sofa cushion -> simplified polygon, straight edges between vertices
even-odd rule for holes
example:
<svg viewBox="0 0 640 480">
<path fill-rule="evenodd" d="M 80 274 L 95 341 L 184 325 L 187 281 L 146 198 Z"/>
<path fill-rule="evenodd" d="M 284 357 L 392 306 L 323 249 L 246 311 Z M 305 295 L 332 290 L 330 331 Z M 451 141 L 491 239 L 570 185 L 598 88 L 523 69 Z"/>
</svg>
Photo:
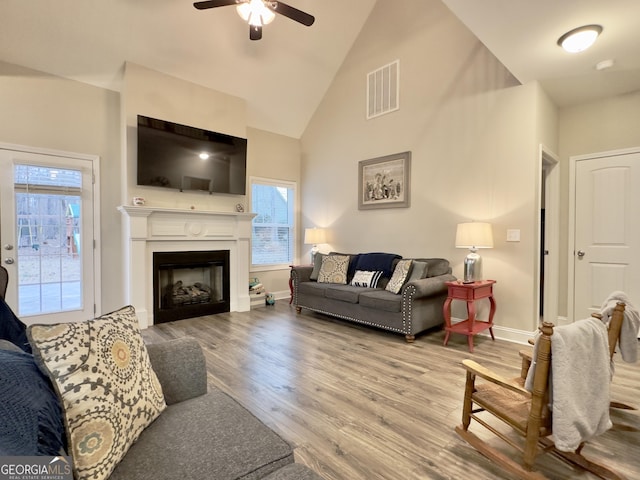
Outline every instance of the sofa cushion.
<svg viewBox="0 0 640 480">
<path fill-rule="evenodd" d="M 412 263 L 411 271 L 409 277 L 407 281 L 408 282 L 421 279 L 427 277 L 428 271 L 428 264 L 426 261 L 414 260 Z"/>
<path fill-rule="evenodd" d="M 402 299 L 400 295 L 394 294 L 386 290 L 377 289 L 373 290 L 364 290 L 359 296 L 359 304 L 364 307 L 368 307 L 392 313 L 396 313 L 401 311 L 401 301 Z"/>
<path fill-rule="evenodd" d="M 324 297 L 326 290 L 331 284 L 325 283 L 320 283 L 310 281 L 306 282 L 301 282 L 298 286 L 297 292 L 302 295 L 306 295 L 319 296 Z"/>
<path fill-rule="evenodd" d="M 359 296 L 362 292 L 368 290 L 362 287 L 357 287 L 349 285 L 341 285 L 337 286 L 329 286 L 325 291 L 325 297 L 332 299 L 346 302 L 351 303 L 358 303 Z"/>
<path fill-rule="evenodd" d="M 59 400 L 48 379 L 39 369 L 32 355 L 23 351 L 11 343 L 7 342 L 0 347 L 0 456 L 58 456 L 65 450 L 65 435 L 60 404 Z"/>
<path fill-rule="evenodd" d="M 286 465 L 293 462 L 293 451 L 289 444 L 234 400 L 217 388 L 210 386 L 209 393 L 167 407 L 157 420 L 146 429 L 113 472 L 109 480 L 170 480 L 203 478 L 219 480 L 253 480 L 260 479 Z"/>
<path fill-rule="evenodd" d="M 139 330 L 138 320 L 133 307 L 129 306 L 87 322 L 46 325 L 33 325 L 28 328 L 28 335 L 36 358 L 40 365 L 48 374 L 61 397 L 70 452 L 73 458 L 74 478 L 98 480 L 108 478 L 112 471 L 141 433 L 166 407 L 161 386 L 151 366 L 147 352 Z"/>
<path fill-rule="evenodd" d="M 448 260 L 440 258 L 431 258 L 427 259 L 419 259 L 422 260 L 427 261 L 428 265 L 427 277 L 433 277 L 443 275 L 450 273 L 450 264 Z"/>
<path fill-rule="evenodd" d="M 314 258 L 314 262 L 313 269 L 310 275 L 310 280 L 314 280 L 317 281 L 321 266 L 322 266 L 322 260 L 327 254 L 317 252 Z"/>
<path fill-rule="evenodd" d="M 398 261 L 395 268 L 392 276 L 387 285 L 385 289 L 397 295 L 401 290 L 408 278 L 412 263 L 412 259 L 407 259 Z"/>
<path fill-rule="evenodd" d="M 379 270 L 383 271 L 383 276 L 390 278 L 394 270 L 393 265 L 394 261 L 403 257 L 395 254 L 383 253 L 362 253 L 364 254 L 359 254 L 358 259 L 355 265 L 355 270 L 360 270 L 375 271 Z"/>
<path fill-rule="evenodd" d="M 328 255 L 322 258 L 322 263 L 318 277 L 318 282 L 322 283 L 347 284 L 347 274 L 349 263 L 349 256 L 343 255 Z"/>
<path fill-rule="evenodd" d="M 359 287 L 372 288 L 376 288 L 379 281 L 383 273 L 382 271 L 367 271 L 357 270 L 355 273 L 353 278 L 350 283 L 352 286 Z"/>
</svg>

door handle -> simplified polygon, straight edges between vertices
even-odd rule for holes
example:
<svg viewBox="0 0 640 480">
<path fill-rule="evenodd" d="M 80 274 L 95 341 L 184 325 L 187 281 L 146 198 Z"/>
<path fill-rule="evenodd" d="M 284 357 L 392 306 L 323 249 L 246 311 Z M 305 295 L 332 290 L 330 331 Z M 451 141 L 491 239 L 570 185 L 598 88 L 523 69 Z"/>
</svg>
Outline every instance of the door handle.
<svg viewBox="0 0 640 480">
<path fill-rule="evenodd" d="M 6 259 L 5 257 L 4 263 L 8 265 L 9 265 L 13 264 L 15 260 L 13 258 L 9 257 L 7 257 Z"/>
<path fill-rule="evenodd" d="M 581 250 L 579 250 L 577 251 L 577 255 L 579 258 L 583 258 L 585 256 L 585 252 Z"/>
<path fill-rule="evenodd" d="M 4 247 L 5 250 L 11 250 L 15 247 L 11 244 L 5 244 Z"/>
</svg>

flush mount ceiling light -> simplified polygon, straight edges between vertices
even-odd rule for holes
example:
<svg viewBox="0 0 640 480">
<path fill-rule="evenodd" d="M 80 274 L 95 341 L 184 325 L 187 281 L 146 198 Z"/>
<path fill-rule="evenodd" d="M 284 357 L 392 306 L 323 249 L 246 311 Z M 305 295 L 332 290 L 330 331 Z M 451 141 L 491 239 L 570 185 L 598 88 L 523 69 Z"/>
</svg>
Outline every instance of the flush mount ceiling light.
<svg viewBox="0 0 640 480">
<path fill-rule="evenodd" d="M 602 26 L 593 24 L 595 25 L 587 25 L 576 28 L 566 33 L 559 38 L 557 42 L 564 50 L 570 53 L 577 53 L 585 50 L 591 46 L 596 40 L 599 35 L 603 30 Z"/>
</svg>

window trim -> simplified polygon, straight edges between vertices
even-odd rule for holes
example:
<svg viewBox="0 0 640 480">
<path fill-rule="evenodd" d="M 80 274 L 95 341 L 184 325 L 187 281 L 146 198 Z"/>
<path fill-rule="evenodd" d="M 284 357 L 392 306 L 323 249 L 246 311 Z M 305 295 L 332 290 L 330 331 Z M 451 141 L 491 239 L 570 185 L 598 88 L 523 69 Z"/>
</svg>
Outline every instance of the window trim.
<svg viewBox="0 0 640 480">
<path fill-rule="evenodd" d="M 266 271 L 289 270 L 291 265 L 294 264 L 298 255 L 298 244 L 297 240 L 298 220 L 297 215 L 298 195 L 297 182 L 288 180 L 270 178 L 254 176 L 249 176 L 248 202 L 252 210 L 253 202 L 253 185 L 256 184 L 268 186 L 281 187 L 293 190 L 292 222 L 291 226 L 292 232 L 293 249 L 291 262 L 271 264 L 265 265 L 253 263 L 253 221 L 252 219 L 250 249 L 250 271 Z"/>
</svg>

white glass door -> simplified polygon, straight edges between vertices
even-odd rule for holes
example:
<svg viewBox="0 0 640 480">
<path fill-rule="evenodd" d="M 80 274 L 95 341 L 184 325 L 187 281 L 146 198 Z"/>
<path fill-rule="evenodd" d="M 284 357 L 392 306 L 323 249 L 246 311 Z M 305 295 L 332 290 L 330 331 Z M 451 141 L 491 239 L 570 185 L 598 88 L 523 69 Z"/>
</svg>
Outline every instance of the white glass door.
<svg viewBox="0 0 640 480">
<path fill-rule="evenodd" d="M 0 227 L 2 263 L 9 272 L 9 284 L 6 297 L 7 302 L 22 321 L 28 324 L 86 320 L 94 315 L 94 281 L 93 163 L 89 160 L 0 149 L 0 168 L 3 173 L 0 180 Z"/>
</svg>

